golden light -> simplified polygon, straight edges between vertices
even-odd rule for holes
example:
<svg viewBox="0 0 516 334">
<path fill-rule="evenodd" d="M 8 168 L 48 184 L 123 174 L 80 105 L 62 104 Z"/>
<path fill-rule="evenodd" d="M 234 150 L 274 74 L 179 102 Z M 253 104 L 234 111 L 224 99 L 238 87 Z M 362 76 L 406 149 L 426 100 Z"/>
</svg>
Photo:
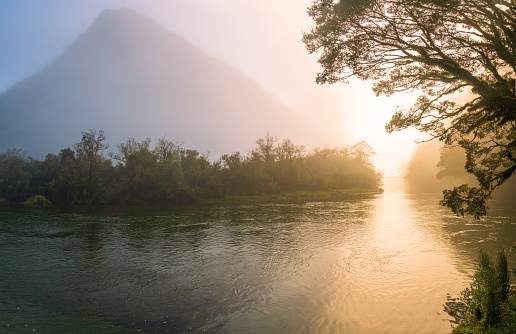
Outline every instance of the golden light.
<svg viewBox="0 0 516 334">
<path fill-rule="evenodd" d="M 375 161 L 376 168 L 383 171 L 385 176 L 399 176 L 399 167 L 401 163 L 409 160 L 412 153 L 416 146 L 415 140 L 424 139 L 425 135 L 413 129 L 408 129 L 390 134 L 386 132 L 385 127 L 398 107 L 409 108 L 418 96 L 414 93 L 399 93 L 389 97 L 382 96 L 377 97 L 366 83 L 356 80 L 351 80 L 349 84 L 342 87 L 343 93 L 341 103 L 342 112 L 346 115 L 345 122 L 342 126 L 342 130 L 356 142 L 364 140 L 370 145 L 377 154 Z"/>
</svg>

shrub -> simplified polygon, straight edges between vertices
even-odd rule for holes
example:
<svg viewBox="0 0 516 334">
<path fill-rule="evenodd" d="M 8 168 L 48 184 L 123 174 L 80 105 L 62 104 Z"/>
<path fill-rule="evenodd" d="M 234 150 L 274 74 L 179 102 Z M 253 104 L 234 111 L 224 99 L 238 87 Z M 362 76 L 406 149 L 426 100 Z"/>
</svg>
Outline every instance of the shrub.
<svg viewBox="0 0 516 334">
<path fill-rule="evenodd" d="M 512 330 L 516 324 L 514 316 L 516 315 L 515 300 L 510 288 L 510 273 L 505 252 L 499 250 L 494 266 L 488 255 L 480 250 L 479 266 L 473 277 L 473 281 L 470 286 L 461 293 L 461 298 L 462 302 L 465 306 L 462 322 L 454 331 L 454 333 L 504 333 L 508 330 Z"/>
</svg>

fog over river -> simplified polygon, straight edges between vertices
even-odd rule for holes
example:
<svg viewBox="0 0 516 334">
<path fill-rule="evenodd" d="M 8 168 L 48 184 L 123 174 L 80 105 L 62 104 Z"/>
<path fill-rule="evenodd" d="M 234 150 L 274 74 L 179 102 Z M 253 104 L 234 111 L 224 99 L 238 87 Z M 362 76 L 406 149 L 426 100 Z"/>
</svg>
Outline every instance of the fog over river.
<svg viewBox="0 0 516 334">
<path fill-rule="evenodd" d="M 134 332 L 197 333 L 450 333 L 451 317 L 443 310 L 448 296 L 455 297 L 469 284 L 475 266 L 479 246 L 493 255 L 499 247 L 509 248 L 516 239 L 516 210 L 507 203 L 491 203 L 490 216 L 479 222 L 469 218 L 459 218 L 438 204 L 441 194 L 405 194 L 399 186 L 400 179 L 387 179 L 384 194 L 354 197 L 342 202 L 208 206 L 191 206 L 178 209 L 98 209 L 94 212 L 85 210 L 0 208 L 0 333 L 38 332 L 47 333 L 130 333 Z M 510 265 L 515 267 L 514 256 L 509 255 Z"/>
</svg>

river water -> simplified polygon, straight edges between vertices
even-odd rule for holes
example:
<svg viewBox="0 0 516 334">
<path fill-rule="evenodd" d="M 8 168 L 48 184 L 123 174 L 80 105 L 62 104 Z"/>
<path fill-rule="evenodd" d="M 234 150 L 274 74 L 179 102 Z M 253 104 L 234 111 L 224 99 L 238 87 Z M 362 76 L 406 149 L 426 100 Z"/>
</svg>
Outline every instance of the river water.
<svg viewBox="0 0 516 334">
<path fill-rule="evenodd" d="M 0 216 L 0 333 L 124 333 L 147 332 L 184 333 L 450 333 L 451 317 L 443 310 L 448 297 L 455 297 L 469 284 L 479 247 L 493 254 L 499 248 L 509 248 L 516 239 L 516 210 L 508 203 L 492 203 L 490 217 L 479 222 L 468 218 L 458 218 L 438 205 L 440 194 L 405 194 L 397 187 L 399 180 L 386 179 L 386 193 L 353 198 L 340 202 L 223 206 L 194 206 L 178 209 L 126 210 L 105 208 L 94 212 L 49 209 L 41 210 L 3 207 Z"/>
</svg>

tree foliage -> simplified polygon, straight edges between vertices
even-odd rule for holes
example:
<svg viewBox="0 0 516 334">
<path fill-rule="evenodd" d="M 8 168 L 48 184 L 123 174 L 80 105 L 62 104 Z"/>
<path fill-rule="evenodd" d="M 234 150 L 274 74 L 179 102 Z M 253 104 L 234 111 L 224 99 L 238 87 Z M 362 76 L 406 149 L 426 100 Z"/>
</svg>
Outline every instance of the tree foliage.
<svg viewBox="0 0 516 334">
<path fill-rule="evenodd" d="M 460 301 L 452 308 L 446 309 L 461 323 L 458 327 L 454 329 L 453 333 L 513 333 L 514 331 L 516 306 L 515 302 L 514 291 L 510 284 L 510 272 L 507 259 L 505 252 L 502 250 L 498 252 L 495 262 L 484 252 L 480 251 L 479 265 L 473 276 L 473 281 L 468 288 L 462 291 Z"/>
<path fill-rule="evenodd" d="M 309 14 L 315 22 L 314 27 L 303 36 L 308 52 L 317 54 L 322 70 L 317 77 L 317 83 L 347 82 L 351 77 L 372 81 L 374 93 L 388 96 L 398 92 L 417 91 L 421 94 L 410 109 L 397 109 L 386 127 L 388 132 L 414 127 L 450 145 L 459 145 L 466 150 L 466 170 L 474 175 L 479 183 L 478 187 L 463 186 L 445 191 L 442 203 L 458 214 L 471 214 L 478 217 L 486 214 L 486 203 L 494 189 L 502 185 L 516 170 L 516 96 L 515 92 L 516 54 L 516 5 L 514 1 L 488 0 L 316 0 L 309 9 Z"/>
<path fill-rule="evenodd" d="M 81 141 L 72 148 L 62 149 L 58 155 L 48 154 L 43 161 L 32 159 L 20 150 L 10 150 L 0 155 L 0 197 L 13 202 L 20 202 L 34 195 L 42 195 L 58 204 L 170 204 L 196 201 L 200 199 L 217 198 L 226 195 L 250 195 L 267 194 L 295 190 L 321 190 L 351 188 L 378 188 L 381 183 L 381 176 L 375 169 L 371 160 L 374 153 L 368 143 L 362 142 L 350 147 L 332 148 L 319 148 L 307 153 L 303 146 L 297 146 L 289 138 L 279 142 L 277 138 L 269 134 L 257 140 L 255 148 L 246 156 L 238 152 L 223 155 L 219 161 L 211 162 L 209 157 L 195 150 L 182 148 L 182 144 L 173 142 L 164 137 L 158 139 L 152 148 L 152 140 L 148 138 L 140 142 L 130 137 L 126 142 L 115 145 L 118 150 L 108 154 L 119 163 L 113 167 L 111 160 L 102 155 L 106 148 L 104 132 L 91 130 L 82 134 Z"/>
</svg>

